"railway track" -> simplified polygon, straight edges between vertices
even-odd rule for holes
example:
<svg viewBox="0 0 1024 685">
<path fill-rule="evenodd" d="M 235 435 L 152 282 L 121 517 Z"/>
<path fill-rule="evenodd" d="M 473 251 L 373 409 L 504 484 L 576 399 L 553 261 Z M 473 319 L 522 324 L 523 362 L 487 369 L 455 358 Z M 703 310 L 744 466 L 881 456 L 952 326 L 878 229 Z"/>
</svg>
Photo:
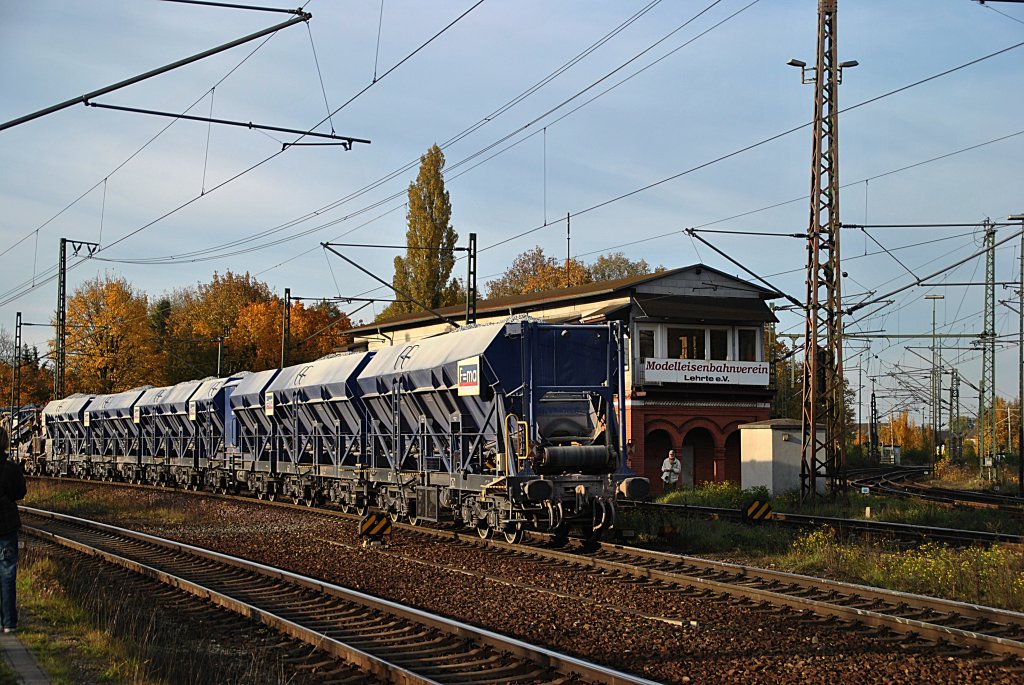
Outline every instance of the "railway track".
<svg viewBox="0 0 1024 685">
<path fill-rule="evenodd" d="M 1024 498 L 1012 495 L 988 492 L 951 489 L 925 485 L 913 481 L 928 473 L 928 469 L 921 467 L 908 467 L 883 473 L 869 474 L 850 481 L 852 486 L 866 486 L 877 492 L 905 497 L 910 496 L 931 501 L 958 506 L 992 508 L 1018 515 L 1024 515 Z"/>
<path fill-rule="evenodd" d="M 648 685 L 651 681 L 586 662 L 485 630 L 307 577 L 230 556 L 109 525 L 22 506 L 25 532 L 162 582 L 260 622 L 344 661 L 383 681 L 406 683 L 563 683 L 582 682 Z"/>
<path fill-rule="evenodd" d="M 471 535 L 454 531 L 416 528 L 399 524 L 408 534 L 450 539 L 461 544 L 481 547 L 519 559 L 531 557 L 546 562 L 554 561 L 601 573 L 614 581 L 626 583 L 645 582 L 668 594 L 695 596 L 735 602 L 758 611 L 772 612 L 785 611 L 811 613 L 826 620 L 831 618 L 874 629 L 883 641 L 899 634 L 900 639 L 923 640 L 949 655 L 966 656 L 965 648 L 983 651 L 1005 661 L 1006 666 L 1024 674 L 1024 614 L 993 608 L 776 571 L 604 543 L 594 550 L 584 544 L 564 549 L 550 548 L 549 541 L 537 537 L 517 545 L 491 540 L 478 540 Z"/>
<path fill-rule="evenodd" d="M 672 598 L 731 604 L 755 613 L 813 624 L 835 625 L 882 643 L 891 643 L 923 653 L 972 658 L 984 665 L 995 665 L 1015 673 L 1024 672 L 1024 614 L 986 607 L 762 569 L 609 544 L 595 548 L 573 542 L 558 548 L 549 538 L 533 535 L 519 545 L 481 539 L 472 531 L 395 524 L 402 542 L 386 549 L 386 554 L 417 564 L 425 564 L 510 584 L 531 592 L 546 592 L 543 588 L 521 585 L 522 563 L 532 564 L 531 578 L 566 567 L 600 577 L 600 582 L 628 589 L 643 586 L 665 596 L 664 606 L 673 606 Z M 437 541 L 494 557 L 489 563 L 474 555 L 472 567 L 502 569 L 493 575 L 431 560 L 403 551 L 412 540 Z M 657 616 L 643 616 L 685 626 L 689 617 L 669 611 Z M 348 520 L 354 524 L 358 517 L 321 508 L 314 515 Z M 285 503 L 263 504 L 314 514 L 307 507 Z M 519 571 L 504 571 L 519 565 Z M 249 498 L 232 498 L 250 502 Z"/>
<path fill-rule="evenodd" d="M 852 534 L 884 537 L 919 542 L 929 540 L 946 542 L 957 545 L 1004 543 L 1024 544 L 1024 535 L 987 531 L 967 530 L 860 519 L 851 519 L 825 516 L 772 512 L 771 519 L 757 525 L 774 525 L 792 528 L 812 528 L 828 525 L 841 534 Z M 642 510 L 692 516 L 713 520 L 745 522 L 742 510 L 737 509 L 637 501 L 622 501 L 622 506 Z"/>
</svg>

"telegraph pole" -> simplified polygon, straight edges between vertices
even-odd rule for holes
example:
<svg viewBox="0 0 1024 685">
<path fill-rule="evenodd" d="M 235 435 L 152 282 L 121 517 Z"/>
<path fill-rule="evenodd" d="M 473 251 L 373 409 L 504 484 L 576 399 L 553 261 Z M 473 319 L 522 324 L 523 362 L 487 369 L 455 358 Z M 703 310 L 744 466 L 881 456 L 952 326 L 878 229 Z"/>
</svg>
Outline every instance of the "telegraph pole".
<svg viewBox="0 0 1024 685">
<path fill-rule="evenodd" d="M 71 245 L 75 256 L 79 255 L 84 246 L 87 251 L 87 256 L 92 257 L 99 247 L 98 243 L 70 240 L 62 237 L 60 241 L 58 267 L 58 281 L 57 316 L 55 347 L 54 399 L 60 399 L 64 397 L 64 385 L 66 365 L 66 297 L 67 256 L 67 244 Z"/>
<path fill-rule="evenodd" d="M 281 358 L 280 368 L 284 368 L 287 364 L 287 352 L 290 335 L 290 288 L 285 288 L 284 292 L 282 318 Z"/>
<path fill-rule="evenodd" d="M 477 237 L 476 233 L 469 233 L 467 253 L 466 312 L 465 323 L 468 325 L 476 323 L 477 285 Z"/>
<path fill-rule="evenodd" d="M 819 494 L 819 484 L 825 485 L 833 498 L 845 487 L 845 428 L 843 367 L 839 197 L 838 115 L 839 111 L 837 96 L 843 68 L 857 66 L 857 61 L 839 63 L 837 59 L 837 0 L 819 0 L 816 67 L 809 70 L 804 62 L 792 59 L 788 64 L 801 68 L 804 83 L 815 83 L 810 216 L 808 238 L 805 352 L 802 422 L 801 502 L 805 502 Z"/>
<path fill-rule="evenodd" d="M 16 314 L 14 356 L 12 367 L 12 415 L 10 427 L 13 429 L 14 425 L 14 418 L 20 407 L 20 384 L 21 368 L 22 328 L 22 314 L 19 310 Z"/>
<path fill-rule="evenodd" d="M 566 288 L 571 287 L 570 271 L 571 249 L 571 214 L 567 212 L 567 223 L 566 227 L 567 231 L 567 253 L 565 270 L 566 268 Z"/>
<path fill-rule="evenodd" d="M 1020 279 L 1018 295 L 1019 335 L 1018 344 L 1018 363 L 1019 383 L 1018 406 L 1018 445 L 1019 477 L 1018 494 L 1024 497 L 1024 214 L 1015 214 L 1008 217 L 1009 221 L 1019 221 L 1021 230 L 1020 261 Z"/>
<path fill-rule="evenodd" d="M 932 408 L 932 450 L 931 463 L 933 468 L 938 457 L 939 432 L 941 428 L 941 353 L 936 343 L 936 300 L 944 300 L 944 295 L 926 295 L 924 299 L 932 301 L 932 343 L 931 348 L 932 358 L 930 400 Z"/>
<path fill-rule="evenodd" d="M 954 425 L 959 423 L 960 410 L 959 391 L 960 378 L 958 369 L 952 366 L 951 373 L 950 398 L 950 435 L 951 449 L 949 453 L 951 459 L 960 460 L 962 456 L 962 435 L 958 428 L 954 429 Z"/>
</svg>

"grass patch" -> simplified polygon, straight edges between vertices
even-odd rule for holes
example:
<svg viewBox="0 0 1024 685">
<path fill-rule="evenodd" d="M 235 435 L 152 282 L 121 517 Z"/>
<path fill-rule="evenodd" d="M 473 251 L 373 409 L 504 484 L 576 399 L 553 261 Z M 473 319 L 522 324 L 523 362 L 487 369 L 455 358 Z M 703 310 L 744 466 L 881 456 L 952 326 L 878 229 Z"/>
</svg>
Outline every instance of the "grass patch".
<svg viewBox="0 0 1024 685">
<path fill-rule="evenodd" d="M 63 483 L 58 480 L 36 479 L 29 486 L 27 495 L 22 504 L 87 518 L 93 518 L 127 525 L 132 524 L 145 525 L 149 524 L 180 525 L 201 520 L 198 515 L 188 513 L 162 503 L 165 497 L 174 492 L 166 493 L 155 491 L 128 491 L 107 486 L 76 483 Z"/>
<path fill-rule="evenodd" d="M 22 615 L 18 634 L 57 685 L 71 685 L 100 683 L 140 685 L 187 682 L 193 685 L 254 685 L 308 682 L 302 675 L 290 673 L 283 653 L 273 646 L 282 639 L 271 631 L 243 619 L 226 617 L 226 623 L 210 623 L 210 615 L 202 605 L 179 604 L 176 596 L 168 595 L 157 581 L 128 580 L 130 574 L 69 552 L 53 551 L 36 543 L 27 548 L 18 578 Z"/>
<path fill-rule="evenodd" d="M 66 593 L 61 581 L 62 569 L 52 558 L 35 555 L 28 551 L 19 567 L 18 583 L 20 616 L 19 637 L 33 653 L 42 667 L 57 685 L 73 685 L 90 682 L 109 683 L 131 682 L 141 685 L 151 682 L 141 677 L 139 660 L 130 657 L 127 647 L 96 629 L 85 609 Z"/>
<path fill-rule="evenodd" d="M 114 504 L 102 496 L 98 488 L 85 489 L 80 484 L 63 484 L 56 480 L 44 479 L 33 479 L 29 485 L 27 494 L 21 504 L 32 507 L 36 507 L 84 517 L 94 517 L 111 515 L 117 508 Z"/>
<path fill-rule="evenodd" d="M 18 679 L 16 672 L 11 668 L 6 659 L 0 659 L 0 685 L 18 685 L 20 681 Z"/>
<path fill-rule="evenodd" d="M 1011 463 L 1001 463 L 995 473 L 995 481 L 981 478 L 977 466 L 962 465 L 955 465 L 945 459 L 936 463 L 932 479 L 929 484 L 943 488 L 978 491 L 996 493 L 1017 493 L 1019 481 L 1018 477 L 1019 463 L 1015 460 Z"/>
<path fill-rule="evenodd" d="M 741 553 L 754 556 L 784 553 L 789 547 L 792 538 L 789 532 L 773 527 L 721 521 L 709 521 L 689 515 L 639 509 L 619 511 L 620 527 L 635 531 L 636 536 L 635 543 L 650 547 L 664 548 L 687 554 L 728 554 Z"/>
<path fill-rule="evenodd" d="M 864 519 L 869 508 L 873 520 L 933 527 L 986 531 L 995 533 L 1024 535 L 1024 520 L 1007 516 L 1005 512 L 990 508 L 952 507 L 938 503 L 912 498 L 901 498 L 849 492 L 845 500 L 822 500 L 800 503 L 798 493 L 788 493 L 771 498 L 764 487 L 741 489 L 732 483 L 712 483 L 690 490 L 673 492 L 657 500 L 665 503 L 740 509 L 754 499 L 770 502 L 774 511 L 825 517 Z"/>
<path fill-rule="evenodd" d="M 763 486 L 745 489 L 741 489 L 738 485 L 730 482 L 706 483 L 696 488 L 675 491 L 659 497 L 658 502 L 671 504 L 725 508 L 739 508 L 744 506 L 754 499 L 765 501 L 772 500 L 767 488 Z"/>
<path fill-rule="evenodd" d="M 893 542 L 842 541 L 829 526 L 809 532 L 799 532 L 772 526 L 709 520 L 679 512 L 640 509 L 620 511 L 623 527 L 635 529 L 638 543 L 686 554 L 706 555 L 905 592 L 928 595 L 1024 612 L 1024 555 L 1018 549 L 997 545 L 959 549 L 931 542 L 907 550 Z M 673 492 L 659 499 L 665 503 L 740 509 L 754 499 L 770 500 L 775 511 L 844 518 L 864 518 L 868 506 L 874 519 L 933 527 L 984 530 L 1005 533 L 1024 534 L 1024 523 L 994 509 L 956 509 L 925 501 L 850 493 L 847 502 L 820 501 L 801 507 L 795 494 L 771 498 L 763 487 L 744 490 L 733 484 L 713 483 L 691 490 Z"/>
<path fill-rule="evenodd" d="M 778 565 L 796 572 L 819 575 L 911 593 L 935 596 L 1019 611 L 1024 610 L 1024 555 L 1000 545 L 957 549 L 930 542 L 911 550 L 899 550 L 875 543 L 848 544 L 838 540 L 832 528 L 825 527 L 796 537 L 789 552 L 775 560 Z"/>
</svg>

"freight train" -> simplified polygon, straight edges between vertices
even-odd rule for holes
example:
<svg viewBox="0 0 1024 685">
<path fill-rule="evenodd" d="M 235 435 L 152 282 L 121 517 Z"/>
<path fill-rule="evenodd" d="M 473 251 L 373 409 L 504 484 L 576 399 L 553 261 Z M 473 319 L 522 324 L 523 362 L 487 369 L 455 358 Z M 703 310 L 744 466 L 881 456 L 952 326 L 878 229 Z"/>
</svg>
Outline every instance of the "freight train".
<svg viewBox="0 0 1024 685">
<path fill-rule="evenodd" d="M 549 324 L 523 317 L 489 325 L 469 326 L 450 333 L 376 350 L 329 355 L 311 363 L 105 395 L 76 394 L 47 404 L 42 413 L 46 450 L 27 464 L 28 471 L 44 475 L 123 481 L 228 493 L 249 493 L 264 499 L 288 498 L 312 506 L 323 502 L 363 514 L 373 506 L 410 522 L 454 520 L 477 530 L 482 538 L 501 532 L 509 542 L 518 542 L 526 529 L 565 535 L 573 525 L 596 537 L 614 526 L 616 493 L 631 499 L 647 496 L 649 481 L 632 476 L 624 465 L 624 347 L 620 324 Z"/>
</svg>

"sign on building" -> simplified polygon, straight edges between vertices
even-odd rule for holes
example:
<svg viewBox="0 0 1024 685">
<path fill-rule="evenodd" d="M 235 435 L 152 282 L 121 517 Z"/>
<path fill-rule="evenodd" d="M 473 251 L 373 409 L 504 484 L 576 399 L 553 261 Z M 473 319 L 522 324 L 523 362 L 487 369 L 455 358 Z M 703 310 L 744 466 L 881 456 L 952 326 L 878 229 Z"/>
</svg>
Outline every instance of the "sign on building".
<svg viewBox="0 0 1024 685">
<path fill-rule="evenodd" d="M 715 384 L 768 386 L 770 373 L 770 364 L 766 362 L 707 360 L 693 359 L 670 359 L 644 358 L 644 382 Z"/>
</svg>

